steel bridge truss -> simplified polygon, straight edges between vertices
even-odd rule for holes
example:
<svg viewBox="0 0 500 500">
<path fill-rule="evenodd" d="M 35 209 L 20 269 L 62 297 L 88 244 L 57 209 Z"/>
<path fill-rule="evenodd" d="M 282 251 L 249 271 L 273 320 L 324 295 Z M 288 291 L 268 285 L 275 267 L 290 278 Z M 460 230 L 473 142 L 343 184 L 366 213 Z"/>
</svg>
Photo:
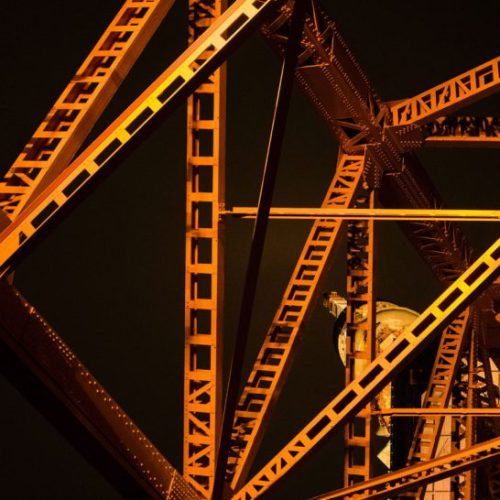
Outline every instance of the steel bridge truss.
<svg viewBox="0 0 500 500">
<path fill-rule="evenodd" d="M 449 117 L 449 113 L 500 90 L 500 56 L 412 98 L 388 104 L 380 100 L 331 19 L 315 0 L 237 0 L 227 9 L 223 0 L 189 0 L 189 48 L 77 157 L 73 158 L 101 113 L 174 0 L 127 0 L 94 48 L 0 183 L 0 205 L 4 214 L 0 236 L 1 355 L 6 376 L 30 398 L 37 389 L 43 394 L 35 403 L 87 457 L 96 456 L 95 465 L 125 496 L 143 495 L 160 498 L 210 498 L 217 484 L 237 499 L 255 498 L 271 488 L 332 434 L 345 425 L 345 488 L 317 498 L 382 498 L 387 488 L 408 498 L 422 497 L 427 483 L 454 475 L 460 498 L 474 498 L 476 467 L 486 465 L 492 499 L 499 492 L 499 457 L 498 390 L 491 377 L 490 358 L 498 345 L 488 328 L 498 300 L 497 287 L 491 287 L 500 274 L 500 238 L 474 260 L 469 245 L 454 221 L 474 214 L 447 218 L 439 195 L 425 175 L 413 150 L 426 146 L 499 146 L 500 117 Z M 50 220 L 156 118 L 188 98 L 184 422 L 184 478 L 171 466 L 98 383 L 57 334 L 6 279 L 33 238 L 48 232 Z M 224 207 L 225 82 L 224 61 L 244 37 L 258 29 L 273 49 L 285 58 L 268 154 L 268 167 L 276 168 L 282 143 L 272 135 L 283 135 L 287 103 L 284 94 L 294 78 L 328 126 L 342 149 L 331 181 L 261 348 L 239 398 L 222 399 L 223 217 L 231 212 Z M 348 253 L 347 365 L 346 386 L 250 480 L 248 474 L 292 362 L 304 326 L 316 302 L 345 220 L 350 217 Z M 375 353 L 373 267 L 375 195 L 403 221 L 403 229 L 444 286 L 442 294 L 383 352 Z M 440 342 L 408 457 L 407 467 L 376 479 L 371 477 L 373 397 L 440 333 Z M 456 449 L 447 456 L 435 458 L 444 415 L 453 413 L 450 400 L 455 404 Z M 257 226 L 274 211 L 261 200 L 256 210 Z M 353 324 L 358 308 L 366 306 L 367 317 L 363 324 Z M 272 196 L 272 185 L 264 177 L 261 198 Z M 356 349 L 356 334 L 368 339 L 363 350 Z M 402 208 L 421 212 L 425 219 L 399 212 Z M 353 419 L 363 420 L 363 432 L 357 436 Z M 355 463 L 355 449 L 363 449 L 363 463 Z M 299 6 L 306 8 L 305 22 L 299 21 Z"/>
</svg>

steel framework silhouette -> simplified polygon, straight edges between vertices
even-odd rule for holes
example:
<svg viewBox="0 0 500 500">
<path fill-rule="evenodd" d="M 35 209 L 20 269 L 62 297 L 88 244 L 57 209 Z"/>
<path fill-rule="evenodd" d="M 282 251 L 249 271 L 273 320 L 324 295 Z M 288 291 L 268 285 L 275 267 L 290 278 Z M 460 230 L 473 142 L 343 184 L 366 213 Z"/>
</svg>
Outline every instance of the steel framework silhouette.
<svg viewBox="0 0 500 500">
<path fill-rule="evenodd" d="M 189 0 L 189 47 L 83 151 L 79 151 L 97 120 L 172 5 L 174 0 L 127 0 L 0 182 L 2 225 L 0 237 L 1 343 L 24 377 L 30 377 L 24 392 L 38 392 L 37 405 L 87 458 L 128 498 L 256 498 L 277 484 L 335 432 L 345 429 L 344 487 L 316 498 L 385 498 L 389 488 L 393 498 L 423 498 L 428 484 L 443 478 L 452 478 L 453 498 L 500 498 L 500 430 L 498 418 L 499 393 L 491 372 L 491 360 L 499 364 L 500 272 L 500 238 L 477 257 L 456 222 L 500 220 L 499 210 L 447 210 L 420 163 L 416 150 L 433 146 L 499 147 L 500 122 L 498 117 L 457 116 L 456 111 L 500 90 L 500 57 L 487 61 L 415 96 L 394 102 L 381 101 L 330 17 L 316 0 L 237 0 L 228 7 L 224 0 Z M 182 474 L 169 463 L 84 366 L 56 332 L 12 284 L 12 274 L 20 258 L 49 227 L 60 211 L 159 119 L 187 99 L 185 278 L 184 442 Z M 319 301 L 331 257 L 338 251 L 342 226 L 347 227 L 347 353 L 345 387 L 279 450 L 262 468 L 251 475 L 251 469 L 313 306 Z M 258 204 L 254 207 L 226 207 L 224 190 L 226 118 L 226 59 L 248 35 L 258 30 L 283 61 Z M 384 219 L 400 221 L 409 239 L 443 285 L 443 292 L 381 353 L 375 349 L 374 223 Z M 326 123 L 340 147 L 336 168 L 320 207 L 291 208 L 270 206 L 294 81 Z M 375 395 L 436 339 L 438 347 L 421 408 L 388 410 L 394 419 L 398 412 L 418 415 L 405 467 L 379 477 L 373 475 Z M 243 380 L 243 363 L 268 220 L 272 218 L 312 219 L 311 228 L 248 378 Z M 223 391 L 223 333 L 224 223 L 229 218 L 255 218 L 255 222 L 228 385 Z M 438 457 L 437 448 L 446 415 L 452 415 L 454 429 L 452 453 Z M 360 348 L 353 340 L 360 330 L 367 342 Z M 362 324 L 354 320 L 361 307 L 368 311 Z"/>
</svg>

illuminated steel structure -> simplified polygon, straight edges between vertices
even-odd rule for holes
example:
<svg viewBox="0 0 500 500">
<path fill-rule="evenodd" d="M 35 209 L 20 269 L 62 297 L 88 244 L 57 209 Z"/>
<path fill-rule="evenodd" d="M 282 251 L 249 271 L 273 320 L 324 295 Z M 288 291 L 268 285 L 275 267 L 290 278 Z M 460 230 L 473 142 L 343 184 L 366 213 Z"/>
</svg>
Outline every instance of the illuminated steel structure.
<svg viewBox="0 0 500 500">
<path fill-rule="evenodd" d="M 500 239 L 473 261 L 470 247 L 453 220 L 482 216 L 476 212 L 446 213 L 439 195 L 424 174 L 414 150 L 425 145 L 499 145 L 499 118 L 447 117 L 450 112 L 500 90 L 500 58 L 496 58 L 412 98 L 388 104 L 380 100 L 332 21 L 315 0 L 237 0 L 226 10 L 223 0 L 190 0 L 189 29 L 190 47 L 78 156 L 73 158 L 103 109 L 174 0 L 128 0 L 0 183 L 0 201 L 4 214 L 0 236 L 0 270 L 5 279 L 22 251 L 69 200 L 160 114 L 168 113 L 183 99 L 188 99 L 184 423 L 184 477 L 177 473 L 104 390 L 35 309 L 8 282 L 1 283 L 1 339 L 9 356 L 36 391 L 43 393 L 37 404 L 126 496 L 162 498 L 220 498 L 221 492 L 238 499 L 256 498 L 276 484 L 326 438 L 346 425 L 345 488 L 320 498 L 380 498 L 389 487 L 402 498 L 423 498 L 426 483 L 455 475 L 456 499 L 476 496 L 475 466 L 488 464 L 488 496 L 499 497 L 499 426 L 494 417 L 499 394 L 490 374 L 490 356 L 498 361 L 498 315 L 494 312 L 499 299 Z M 258 28 L 273 49 L 285 57 L 267 160 L 268 168 L 275 171 L 279 157 L 290 65 L 297 81 L 341 145 L 337 166 L 320 211 L 304 209 L 301 214 L 316 217 L 250 375 L 238 399 L 229 391 L 224 405 L 222 398 L 222 229 L 224 217 L 247 213 L 265 221 L 271 212 L 272 183 L 264 177 L 258 209 L 224 209 L 225 81 L 223 62 L 242 39 Z M 318 295 L 344 220 L 360 209 L 367 219 L 349 223 L 348 260 L 347 385 L 261 469 L 249 478 L 250 468 L 293 359 L 300 335 Z M 403 221 L 406 233 L 445 287 L 443 293 L 390 345 L 377 356 L 374 349 L 373 226 L 377 213 L 374 196 Z M 373 397 L 441 333 L 441 338 L 405 468 L 379 478 L 371 478 Z M 436 445 L 450 400 L 460 409 L 455 417 L 457 450 L 436 459 Z M 362 353 L 355 350 L 353 337 L 361 329 L 368 340 Z M 354 325 L 354 313 L 361 305 L 368 310 L 366 322 Z M 252 249 L 264 238 L 266 228 L 257 222 Z M 248 268 L 258 270 L 258 259 L 252 251 Z M 357 436 L 353 419 L 362 419 L 363 432 Z M 362 449 L 362 463 L 355 463 L 355 448 Z M 242 305 L 242 316 L 251 314 L 251 306 Z M 307 8 L 303 28 L 299 6 Z M 482 218 L 499 218 L 497 213 L 487 212 Z M 240 382 L 233 377 L 230 373 L 229 387 Z M 28 397 L 33 396 L 25 384 L 20 384 Z M 403 209 L 417 212 L 407 217 Z"/>
</svg>

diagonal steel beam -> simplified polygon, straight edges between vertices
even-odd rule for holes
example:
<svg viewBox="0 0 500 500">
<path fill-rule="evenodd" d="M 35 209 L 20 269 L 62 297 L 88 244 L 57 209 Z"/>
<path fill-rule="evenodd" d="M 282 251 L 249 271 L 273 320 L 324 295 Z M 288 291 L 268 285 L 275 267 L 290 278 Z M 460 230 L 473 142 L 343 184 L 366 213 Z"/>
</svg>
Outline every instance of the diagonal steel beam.
<svg viewBox="0 0 500 500">
<path fill-rule="evenodd" d="M 155 447 L 103 388 L 51 327 L 17 291 L 0 279 L 0 364 L 2 372 L 20 391 L 111 484 L 126 498 L 155 498 L 198 499 L 198 495 Z"/>
<path fill-rule="evenodd" d="M 379 499 L 387 498 L 388 491 L 392 495 L 406 492 L 411 489 L 466 471 L 484 464 L 492 463 L 500 459 L 500 438 L 495 438 L 465 450 L 460 451 L 387 474 L 382 475 L 368 481 L 360 483 L 350 487 L 334 491 L 315 497 L 309 500 L 329 500 L 340 499 L 344 500 Z"/>
<path fill-rule="evenodd" d="M 315 220 L 293 271 L 286 289 L 240 397 L 233 427 L 231 458 L 228 469 L 228 475 L 232 480 L 232 486 L 236 489 L 243 485 L 263 436 L 274 405 L 280 393 L 292 363 L 303 325 L 308 317 L 321 289 L 321 285 L 329 267 L 330 257 L 339 240 L 339 235 L 342 225 L 342 220 Z M 345 208 L 353 204 L 355 194 L 362 182 L 362 176 L 367 158 L 363 155 L 349 155 L 340 153 L 335 174 L 322 204 L 326 208 Z"/>
<path fill-rule="evenodd" d="M 169 111 L 198 86 L 220 65 L 231 50 L 262 23 L 266 16 L 271 14 L 285 0 L 237 0 L 161 75 L 96 139 L 63 172 L 59 174 L 16 220 L 0 233 L 0 275 L 5 274 L 8 269 L 9 261 L 31 240 L 48 221 L 120 152 L 148 126 L 154 118 Z"/>
<path fill-rule="evenodd" d="M 0 207 L 13 221 L 21 212 L 48 183 L 67 166 L 81 145 L 163 19 L 170 9 L 174 0 L 126 0 L 72 79 L 58 98 L 23 150 L 6 173 L 0 185 Z"/>
<path fill-rule="evenodd" d="M 443 83 L 410 98 L 390 104 L 390 109 L 392 116 L 392 126 L 422 123 L 436 116 L 449 113 L 492 94 L 500 89 L 500 56 L 458 75 Z"/>
<path fill-rule="evenodd" d="M 217 458 L 216 474 L 212 498 L 218 500 L 222 496 L 231 444 L 232 426 L 237 408 L 239 387 L 243 371 L 243 365 L 252 316 L 260 268 L 263 255 L 269 215 L 279 165 L 293 87 L 295 71 L 302 35 L 306 10 L 306 0 L 294 0 L 291 16 L 291 34 L 287 43 L 280 75 L 265 160 L 255 220 L 243 288 L 239 315 L 229 373 L 228 384 L 225 396 L 221 435 Z"/>
<path fill-rule="evenodd" d="M 301 54 L 297 75 L 298 84 L 305 93 L 314 107 L 347 152 L 355 153 L 368 144 L 379 167 L 366 172 L 375 183 L 380 182 L 379 199 L 388 208 L 402 207 L 436 209 L 445 205 L 415 154 L 410 152 L 422 142 L 421 135 L 415 139 L 416 144 L 405 140 L 392 129 L 389 108 L 379 98 L 334 23 L 316 0 L 311 0 L 311 16 L 307 18 L 303 44 L 308 48 Z M 428 264 L 444 286 L 450 285 L 471 263 L 472 250 L 458 226 L 450 222 L 412 222 L 402 223 L 401 227 L 417 251 Z M 283 10 L 282 15 L 263 26 L 262 33 L 266 40 L 280 53 L 286 38 L 287 13 Z M 498 58 L 476 69 L 478 78 L 488 87 L 491 77 L 496 83 L 498 75 Z M 498 346 L 494 336 L 488 334 L 487 347 L 493 349 Z M 498 300 L 500 288 L 496 287 L 489 295 Z"/>
<path fill-rule="evenodd" d="M 487 288 L 500 273 L 500 239 L 498 239 L 446 290 L 382 353 L 367 367 L 362 376 L 349 384 L 327 405 L 235 495 L 235 499 L 255 498 L 265 492 L 287 473 L 339 427 L 354 417 L 357 412 L 384 386 L 434 339 L 438 330 L 463 310 L 476 297 Z"/>
</svg>

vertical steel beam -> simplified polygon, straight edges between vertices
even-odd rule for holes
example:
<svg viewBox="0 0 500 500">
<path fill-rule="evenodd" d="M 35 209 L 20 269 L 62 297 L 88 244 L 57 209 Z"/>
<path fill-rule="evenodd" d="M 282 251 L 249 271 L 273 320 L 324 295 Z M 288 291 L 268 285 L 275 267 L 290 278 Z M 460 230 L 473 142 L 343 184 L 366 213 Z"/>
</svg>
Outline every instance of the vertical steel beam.
<svg viewBox="0 0 500 500">
<path fill-rule="evenodd" d="M 494 399 L 490 402 L 487 380 L 487 370 L 481 355 L 481 336 L 479 311 L 474 308 L 473 315 L 472 328 L 469 335 L 467 352 L 463 355 L 461 373 L 458 381 L 456 402 L 462 407 L 471 408 L 489 407 L 494 404 Z M 485 436 L 483 426 L 485 422 L 480 422 L 472 415 L 461 417 L 455 417 L 455 448 L 466 449 L 489 436 Z M 484 485 L 478 483 L 478 475 L 476 470 L 472 469 L 453 479 L 456 498 L 469 500 L 482 496 Z"/>
<path fill-rule="evenodd" d="M 478 314 L 478 376 L 479 406 L 482 408 L 498 408 L 498 402 L 499 388 L 494 384 L 489 355 L 485 343 L 486 331 L 484 317 L 479 309 Z M 487 486 L 491 498 L 500 498 L 500 462 L 497 461 L 490 464 L 484 469 L 488 485 Z M 479 428 L 479 435 L 481 440 L 487 439 L 493 436 L 497 438 L 500 434 L 500 423 L 498 419 L 481 419 L 478 424 Z M 484 490 L 482 494 L 487 493 Z"/>
<path fill-rule="evenodd" d="M 472 408 L 478 407 L 479 399 L 477 380 L 478 370 L 478 322 L 477 313 L 474 313 L 470 338 L 470 347 L 468 355 L 467 407 Z M 465 417 L 465 425 L 464 448 L 468 449 L 477 444 L 478 438 L 477 419 L 470 415 Z M 476 487 L 477 473 L 476 469 L 472 469 L 464 473 L 464 479 L 463 492 L 465 500 L 474 500 L 476 497 Z"/>
<path fill-rule="evenodd" d="M 373 263 L 374 259 L 374 220 L 369 220 L 349 221 L 347 232 L 347 288 L 346 341 L 346 385 L 348 385 L 361 375 L 374 358 L 376 345 L 375 328 L 374 275 Z M 345 426 L 344 435 L 345 442 L 344 473 L 344 486 L 347 487 L 359 482 L 368 480 L 372 474 L 373 432 L 371 403 L 369 403 Z M 374 208 L 374 200 L 375 192 L 364 183 L 363 188 L 357 195 L 355 206 L 359 208 Z"/>
<path fill-rule="evenodd" d="M 185 316 L 184 405 L 184 477 L 205 498 L 210 497 L 213 485 L 221 419 L 222 366 L 223 242 L 222 225 L 219 218 L 219 209 L 224 203 L 226 100 L 226 68 L 225 63 L 188 97 L 187 110 L 187 172 L 186 197 Z M 227 0 L 189 0 L 189 43 L 193 43 L 226 8 Z M 199 62 L 203 64 L 207 54 L 202 54 Z"/>
</svg>

